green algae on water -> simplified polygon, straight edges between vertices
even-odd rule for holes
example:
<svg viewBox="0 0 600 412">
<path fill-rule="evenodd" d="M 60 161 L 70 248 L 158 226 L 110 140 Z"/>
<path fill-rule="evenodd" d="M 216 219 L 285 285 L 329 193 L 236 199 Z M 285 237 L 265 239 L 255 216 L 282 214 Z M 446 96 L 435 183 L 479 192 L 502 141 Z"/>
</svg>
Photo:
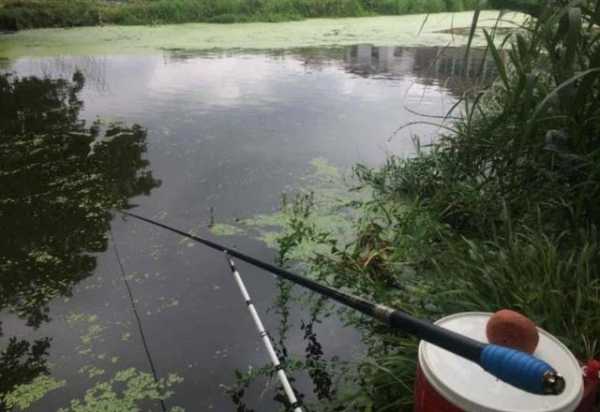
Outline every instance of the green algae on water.
<svg viewBox="0 0 600 412">
<path fill-rule="evenodd" d="M 183 378 L 175 374 L 170 374 L 157 382 L 150 373 L 141 372 L 133 368 L 129 368 L 118 372 L 109 380 L 98 383 L 86 391 L 83 400 L 73 399 L 68 407 L 59 409 L 59 412 L 91 412 L 102 411 L 125 412 L 140 410 L 139 402 L 166 399 L 173 395 L 172 387 L 183 382 Z M 175 407 L 170 410 L 183 412 L 183 408 Z"/>
<path fill-rule="evenodd" d="M 243 230 L 235 226 L 230 225 L 226 224 L 214 224 L 210 229 L 210 230 L 213 235 L 220 236 L 231 236 L 243 233 Z"/>
<path fill-rule="evenodd" d="M 88 378 L 92 379 L 105 373 L 105 370 L 94 366 L 92 365 L 86 365 L 82 367 L 77 371 L 81 374 L 87 375 L 89 377 Z"/>
<path fill-rule="evenodd" d="M 82 333 L 80 337 L 81 344 L 76 347 L 77 352 L 81 355 L 88 355 L 92 353 L 92 347 L 94 343 L 101 340 L 103 332 L 107 331 L 107 326 L 103 325 L 100 321 L 97 315 L 93 314 L 78 313 L 72 312 L 67 315 L 65 319 L 69 326 L 74 327 L 82 328 Z"/>
<path fill-rule="evenodd" d="M 325 179 L 330 179 L 334 183 L 341 178 L 339 169 L 333 165 L 328 162 L 326 158 L 314 158 L 310 164 L 314 172 L 308 177 L 317 177 Z"/>
<path fill-rule="evenodd" d="M 250 235 L 264 242 L 269 248 L 280 249 L 282 244 L 286 242 L 286 238 L 295 232 L 294 225 L 301 224 L 311 235 L 298 240 L 285 254 L 288 259 L 297 262 L 305 262 L 319 254 L 324 255 L 330 253 L 332 241 L 339 247 L 343 247 L 352 241 L 353 225 L 356 220 L 356 209 L 348 207 L 351 203 L 358 202 L 364 199 L 367 194 L 363 191 L 353 191 L 349 190 L 351 182 L 346 180 L 342 171 L 323 158 L 316 158 L 310 164 L 310 171 L 302 180 L 301 187 L 294 196 L 283 195 L 281 209 L 275 213 L 258 215 L 241 221 L 241 225 Z"/>
<path fill-rule="evenodd" d="M 35 378 L 31 383 L 17 386 L 14 390 L 5 396 L 4 400 L 9 410 L 13 409 L 24 410 L 28 409 L 31 405 L 45 397 L 50 392 L 65 386 L 67 381 L 59 380 L 49 376 L 43 375 Z"/>
<path fill-rule="evenodd" d="M 401 45 L 405 47 L 463 45 L 467 44 L 467 36 L 459 36 L 446 32 L 451 29 L 470 27 L 473 12 L 422 15 L 387 16 L 352 18 L 323 18 L 281 23 L 250 23 L 226 25 L 202 23 L 150 26 L 112 26 L 63 29 L 43 29 L 23 31 L 8 35 L 0 35 L 0 58 L 12 58 L 42 56 L 84 56 L 118 54 L 154 54 L 165 50 L 264 49 L 283 49 L 314 46 L 352 45 L 365 42 L 377 46 L 392 46 Z M 525 20 L 525 14 L 507 13 L 499 23 L 500 27 L 514 27 Z M 480 22 L 482 27 L 495 25 L 499 11 L 481 11 Z M 481 35 L 474 39 L 474 45 L 485 45 L 485 40 Z"/>
</svg>

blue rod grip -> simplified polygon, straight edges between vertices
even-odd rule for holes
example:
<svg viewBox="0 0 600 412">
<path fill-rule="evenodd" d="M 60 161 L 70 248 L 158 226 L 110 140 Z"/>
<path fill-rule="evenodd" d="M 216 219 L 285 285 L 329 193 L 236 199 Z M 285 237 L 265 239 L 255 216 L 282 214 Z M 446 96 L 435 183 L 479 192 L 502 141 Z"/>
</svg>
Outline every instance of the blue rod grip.
<svg viewBox="0 0 600 412">
<path fill-rule="evenodd" d="M 549 376 L 553 375 L 557 376 L 556 371 L 547 363 L 535 357 L 523 352 L 509 348 L 497 345 L 489 344 L 482 350 L 480 358 L 480 365 L 487 371 L 499 379 L 516 387 L 531 393 L 540 394 L 550 394 L 547 381 Z"/>
</svg>

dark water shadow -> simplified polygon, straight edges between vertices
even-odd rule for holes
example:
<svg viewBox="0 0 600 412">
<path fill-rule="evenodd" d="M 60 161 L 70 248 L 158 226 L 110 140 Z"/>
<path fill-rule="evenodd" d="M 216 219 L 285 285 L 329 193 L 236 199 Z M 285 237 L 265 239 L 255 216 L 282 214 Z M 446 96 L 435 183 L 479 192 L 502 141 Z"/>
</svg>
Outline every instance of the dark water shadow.
<svg viewBox="0 0 600 412">
<path fill-rule="evenodd" d="M 146 150 L 146 130 L 138 125 L 104 124 L 99 121 L 89 125 L 79 118 L 84 103 L 78 97 L 85 83 L 84 75 L 77 70 L 70 80 L 35 77 L 20 77 L 10 74 L 0 74 L 0 218 L 2 233 L 0 240 L 0 312 L 8 312 L 23 320 L 29 328 L 34 329 L 51 320 L 50 302 L 60 296 L 71 296 L 74 286 L 91 275 L 97 266 L 95 254 L 106 250 L 112 216 L 108 209 L 131 207 L 130 198 L 149 193 L 161 183 L 153 177 L 144 154 Z M 26 384 L 48 371 L 47 359 L 51 348 L 51 339 L 46 337 L 30 341 L 11 335 L 11 330 L 0 330 L 0 410 L 7 408 L 3 400 L 6 394 L 19 385 Z"/>
</svg>

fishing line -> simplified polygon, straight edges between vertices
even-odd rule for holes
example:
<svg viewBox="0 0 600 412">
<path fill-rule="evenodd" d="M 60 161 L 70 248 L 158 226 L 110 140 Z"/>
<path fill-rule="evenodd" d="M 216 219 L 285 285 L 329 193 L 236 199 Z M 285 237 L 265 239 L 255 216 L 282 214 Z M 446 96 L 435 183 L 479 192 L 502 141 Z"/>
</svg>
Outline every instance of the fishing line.
<svg viewBox="0 0 600 412">
<path fill-rule="evenodd" d="M 429 322 L 414 317 L 406 312 L 385 306 L 319 283 L 212 241 L 190 234 L 175 228 L 130 212 L 119 211 L 124 215 L 143 221 L 193 240 L 221 252 L 225 252 L 232 256 L 293 282 L 354 309 L 395 329 L 414 336 L 473 362 L 504 382 L 531 393 L 543 395 L 557 395 L 564 391 L 566 384 L 564 379 L 552 366 L 540 359 L 520 351 L 502 346 L 482 342 Z"/>
<path fill-rule="evenodd" d="M 155 383 L 159 384 L 159 378 L 148 346 L 142 324 L 141 319 L 137 310 L 131 287 L 127 279 L 123 264 L 122 263 L 113 232 L 111 226 L 110 230 L 110 234 L 114 252 L 118 263 L 123 281 L 126 287 L 130 303 L 137 325 L 139 333 L 146 356 L 149 365 L 154 379 Z M 163 412 L 167 412 L 166 406 L 163 399 L 159 399 L 161 406 Z"/>
</svg>

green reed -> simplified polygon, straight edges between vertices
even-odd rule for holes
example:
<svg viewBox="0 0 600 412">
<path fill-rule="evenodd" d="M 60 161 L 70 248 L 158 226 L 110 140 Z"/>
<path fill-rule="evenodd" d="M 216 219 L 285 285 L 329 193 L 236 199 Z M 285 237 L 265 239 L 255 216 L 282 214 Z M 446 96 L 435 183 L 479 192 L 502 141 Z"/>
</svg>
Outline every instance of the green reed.
<svg viewBox="0 0 600 412">
<path fill-rule="evenodd" d="M 463 108 L 458 120 L 447 117 L 447 130 L 433 146 L 409 159 L 390 157 L 384 166 L 373 170 L 359 165 L 354 170 L 362 185 L 372 190 L 372 198 L 357 207 L 361 214 L 355 226 L 354 242 L 343 247 L 332 246 L 330 255 L 314 257 L 308 272 L 332 284 L 432 320 L 461 311 L 511 308 L 520 311 L 560 339 L 582 360 L 600 356 L 597 339 L 600 334 L 600 253 L 597 228 L 600 221 L 600 0 L 567 1 L 516 3 L 512 6 L 535 15 L 525 25 L 507 35 L 492 31 L 482 33 L 487 39 L 487 51 L 499 75 L 491 87 L 469 91 L 462 97 Z M 417 341 L 358 317 L 350 320 L 361 331 L 369 353 L 345 379 L 335 400 L 319 404 L 322 410 L 411 410 Z M 299 243 L 304 234 L 298 231 L 286 235 Z M 288 241 L 282 250 L 294 249 Z"/>
</svg>

